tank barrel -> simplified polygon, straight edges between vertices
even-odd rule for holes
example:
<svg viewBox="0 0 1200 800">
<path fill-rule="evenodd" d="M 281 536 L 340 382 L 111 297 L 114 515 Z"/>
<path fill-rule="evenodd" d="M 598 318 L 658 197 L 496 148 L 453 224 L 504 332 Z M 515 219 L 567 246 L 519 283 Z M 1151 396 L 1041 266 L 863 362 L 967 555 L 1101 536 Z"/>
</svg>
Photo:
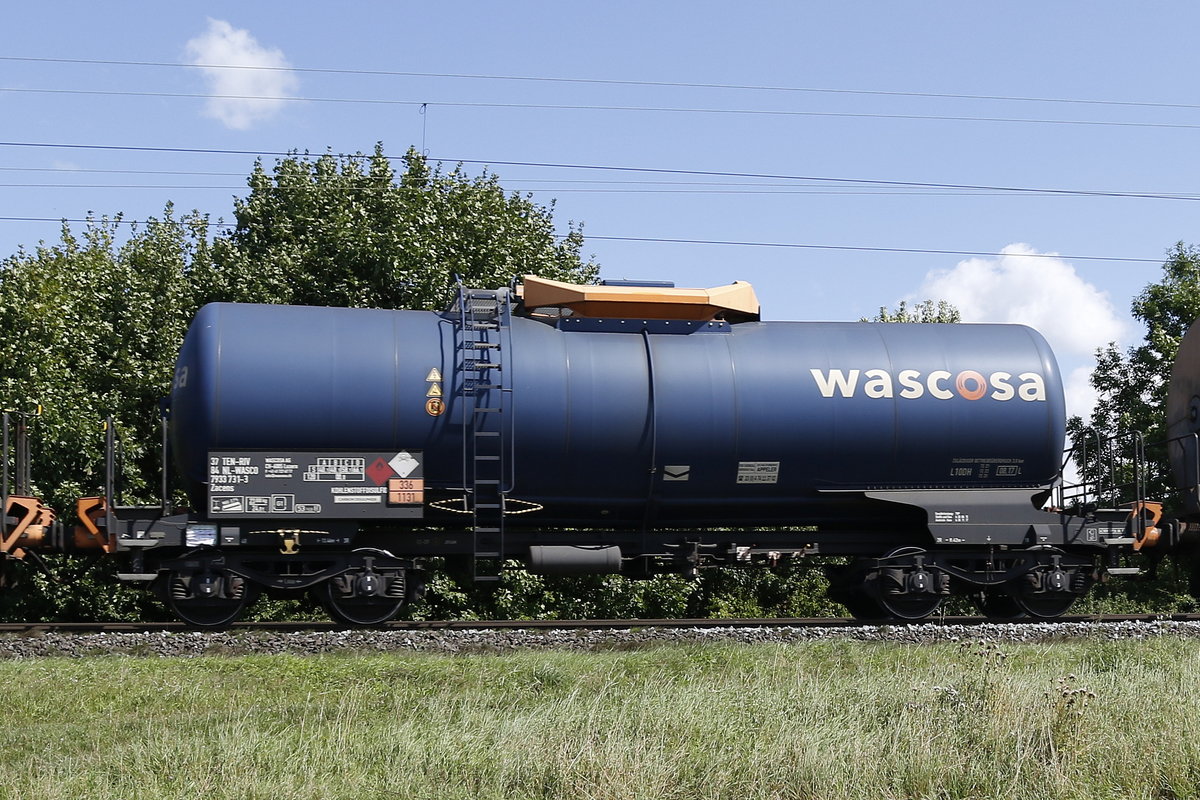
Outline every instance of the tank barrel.
<svg viewBox="0 0 1200 800">
<path fill-rule="evenodd" d="M 1182 502 L 1181 514 L 1188 518 L 1197 517 L 1200 522 L 1200 320 L 1191 326 L 1181 341 L 1172 369 L 1166 400 L 1166 428 L 1171 471 Z"/>
</svg>

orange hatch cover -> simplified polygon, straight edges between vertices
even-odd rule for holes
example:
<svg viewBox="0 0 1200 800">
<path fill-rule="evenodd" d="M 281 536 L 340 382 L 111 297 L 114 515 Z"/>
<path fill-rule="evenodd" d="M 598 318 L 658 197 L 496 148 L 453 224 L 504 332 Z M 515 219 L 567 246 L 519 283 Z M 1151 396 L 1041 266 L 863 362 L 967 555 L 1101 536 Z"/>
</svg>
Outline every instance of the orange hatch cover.
<svg viewBox="0 0 1200 800">
<path fill-rule="evenodd" d="M 612 317 L 628 319 L 635 318 L 696 320 L 703 321 L 721 317 L 731 322 L 759 320 L 760 306 L 751 283 L 741 282 L 707 289 L 671 288 L 640 286 L 577 285 L 526 275 L 518 290 L 526 309 L 534 313 L 540 308 L 569 308 L 575 316 L 594 318 Z"/>
</svg>

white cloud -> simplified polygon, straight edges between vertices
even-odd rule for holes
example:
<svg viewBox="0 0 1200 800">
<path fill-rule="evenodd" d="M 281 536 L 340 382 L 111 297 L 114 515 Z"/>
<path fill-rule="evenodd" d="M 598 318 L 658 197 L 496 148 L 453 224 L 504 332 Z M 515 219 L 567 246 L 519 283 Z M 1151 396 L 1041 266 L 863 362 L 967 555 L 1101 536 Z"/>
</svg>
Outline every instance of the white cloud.
<svg viewBox="0 0 1200 800">
<path fill-rule="evenodd" d="M 1063 380 L 1068 414 L 1082 417 L 1085 420 L 1089 419 L 1098 399 L 1098 393 L 1089 381 L 1095 364 L 1076 367 L 1065 374 Z"/>
<path fill-rule="evenodd" d="M 281 50 L 264 48 L 247 30 L 233 28 L 227 21 L 208 19 L 208 30 L 186 43 L 188 63 L 207 66 L 201 68 L 211 97 L 205 105 L 205 113 L 232 129 L 243 130 L 278 113 L 287 100 L 279 99 L 292 96 L 299 83 Z M 252 68 L 230 70 L 230 66 Z"/>
<path fill-rule="evenodd" d="M 1089 382 L 1095 349 L 1126 338 L 1128 325 L 1114 308 L 1107 294 L 1081 277 L 1069 263 L 1051 254 L 1041 254 L 1026 244 L 1012 244 L 1002 250 L 998 257 L 969 259 L 958 263 L 953 269 L 930 272 L 914 299 L 944 299 L 959 308 L 964 322 L 1001 322 L 1026 324 L 1041 332 L 1049 342 L 1063 367 L 1068 413 L 1086 415 L 1095 403 L 1096 395 Z"/>
</svg>

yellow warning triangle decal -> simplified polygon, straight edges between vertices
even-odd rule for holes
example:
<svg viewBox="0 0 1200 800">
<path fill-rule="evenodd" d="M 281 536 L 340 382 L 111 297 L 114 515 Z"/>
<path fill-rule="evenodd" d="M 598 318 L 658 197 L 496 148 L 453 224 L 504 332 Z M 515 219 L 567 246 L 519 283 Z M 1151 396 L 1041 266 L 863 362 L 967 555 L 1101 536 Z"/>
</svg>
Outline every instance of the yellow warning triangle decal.
<svg viewBox="0 0 1200 800">
<path fill-rule="evenodd" d="M 430 386 L 426 396 L 429 397 L 441 397 L 443 393 L 440 384 L 435 383 Z"/>
<path fill-rule="evenodd" d="M 426 378 L 426 382 L 441 382 L 443 379 L 439 369 L 435 367 L 430 370 Z"/>
</svg>

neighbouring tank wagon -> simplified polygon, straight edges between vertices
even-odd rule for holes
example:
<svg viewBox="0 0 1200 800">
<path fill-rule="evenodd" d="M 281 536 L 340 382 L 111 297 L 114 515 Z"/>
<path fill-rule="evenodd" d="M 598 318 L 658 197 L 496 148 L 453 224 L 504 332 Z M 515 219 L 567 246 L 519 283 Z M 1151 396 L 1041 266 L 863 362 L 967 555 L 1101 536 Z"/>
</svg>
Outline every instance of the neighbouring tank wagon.
<svg viewBox="0 0 1200 800">
<path fill-rule="evenodd" d="M 180 352 L 163 430 L 191 509 L 172 509 L 166 484 L 161 508 L 119 508 L 106 496 L 81 502 L 82 536 L 127 559 L 123 579 L 155 585 L 180 617 L 199 626 L 231 623 L 259 592 L 313 591 L 345 623 L 375 625 L 420 593 L 427 560 L 436 555 L 486 581 L 515 559 L 534 571 L 567 574 L 618 572 L 635 576 L 794 557 L 835 556 L 830 592 L 857 616 L 919 618 L 934 612 L 949 595 L 968 595 L 991 616 L 1056 616 L 1105 575 L 1135 572 L 1125 559 L 1135 549 L 1176 545 L 1187 526 L 1163 521 L 1161 507 L 1138 495 L 1120 505 L 1094 486 L 1062 487 L 1065 416 L 1062 381 L 1053 353 L 1039 333 L 1023 325 L 765 322 L 748 283 L 695 291 L 636 281 L 581 287 L 527 276 L 518 286 L 487 290 L 461 288 L 445 312 L 212 303 L 197 314 Z"/>
</svg>

